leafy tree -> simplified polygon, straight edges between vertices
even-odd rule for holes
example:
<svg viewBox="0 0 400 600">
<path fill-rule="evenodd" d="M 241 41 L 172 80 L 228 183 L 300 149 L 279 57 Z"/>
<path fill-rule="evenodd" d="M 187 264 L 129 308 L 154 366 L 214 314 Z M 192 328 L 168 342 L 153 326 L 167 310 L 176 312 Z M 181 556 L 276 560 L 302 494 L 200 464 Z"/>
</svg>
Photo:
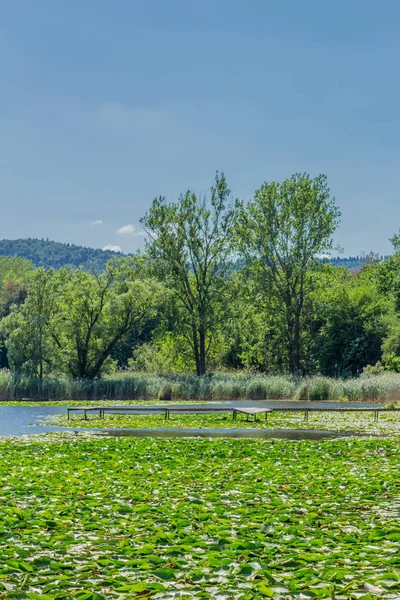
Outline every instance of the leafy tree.
<svg viewBox="0 0 400 600">
<path fill-rule="evenodd" d="M 111 353 L 123 336 L 133 329 L 139 329 L 158 312 L 163 295 L 163 286 L 156 281 L 136 279 L 129 260 L 121 261 L 116 260 L 108 263 L 105 273 L 98 275 L 92 275 L 81 270 L 61 269 L 58 276 L 61 283 L 61 292 L 58 299 L 57 316 L 52 325 L 52 335 L 62 357 L 64 370 L 73 377 L 92 379 L 97 378 L 110 365 Z"/>
<path fill-rule="evenodd" d="M 382 348 L 383 353 L 382 358 L 386 369 L 391 371 L 400 372 L 400 232 L 391 237 L 391 241 L 395 251 L 393 255 L 374 268 L 374 273 L 380 290 L 383 295 L 392 299 L 395 309 L 395 314 L 388 315 L 387 322 L 388 326 L 387 333 L 383 341 Z"/>
<path fill-rule="evenodd" d="M 318 267 L 317 256 L 332 249 L 332 235 L 337 226 L 340 213 L 330 193 L 325 175 L 320 175 L 313 179 L 308 174 L 296 174 L 282 183 L 265 183 L 256 191 L 255 196 L 240 212 L 238 227 L 239 245 L 250 269 L 257 275 L 264 298 L 264 302 L 269 304 L 271 312 L 279 313 L 284 323 L 284 341 L 287 351 L 287 368 L 293 375 L 299 376 L 301 367 L 302 322 L 307 308 L 307 303 L 314 286 L 314 273 Z"/>
<path fill-rule="evenodd" d="M 161 284 L 151 279 L 138 279 L 129 260 L 115 260 L 110 262 L 102 275 L 92 275 L 82 270 L 62 269 L 58 272 L 39 269 L 31 276 L 26 300 L 22 305 L 14 307 L 11 314 L 0 323 L 5 335 L 12 369 L 40 378 L 51 370 L 68 373 L 71 377 L 93 379 L 99 377 L 110 365 L 111 353 L 121 339 L 133 329 L 140 329 L 157 313 L 164 292 Z"/>
<path fill-rule="evenodd" d="M 42 380 L 45 374 L 52 369 L 56 361 L 56 347 L 51 335 L 50 325 L 55 313 L 57 298 L 54 284 L 55 274 L 53 270 L 46 272 L 41 268 L 29 274 L 27 288 L 27 297 L 24 303 L 20 305 L 14 304 L 9 315 L 1 321 L 1 331 L 5 339 L 8 352 L 8 360 L 10 365 L 14 370 Z"/>
<path fill-rule="evenodd" d="M 23 258 L 16 257 L 0 256 L 0 319 L 6 316 L 10 313 L 11 307 L 15 304 L 21 305 L 24 301 L 26 296 L 26 280 L 28 275 L 33 271 L 34 267 L 33 263 Z M 4 343 L 4 334 L 0 329 L 0 368 L 8 368 L 9 364 L 6 347 Z"/>
<path fill-rule="evenodd" d="M 152 206 L 141 222 L 150 239 L 148 250 L 151 257 L 158 262 L 176 299 L 179 312 L 177 316 L 176 329 L 187 340 L 193 354 L 198 376 L 206 374 L 207 359 L 212 345 L 218 335 L 218 329 L 227 316 L 229 309 L 229 284 L 230 268 L 229 259 L 232 246 L 235 212 L 229 200 L 230 192 L 224 175 L 217 174 L 209 202 L 198 198 L 194 193 L 188 191 L 175 203 L 167 204 L 165 198 L 161 197 L 154 200 Z"/>
<path fill-rule="evenodd" d="M 390 320 L 387 334 L 382 344 L 382 359 L 385 366 L 385 369 L 394 372 L 400 372 L 400 320 L 398 315 Z"/>
<path fill-rule="evenodd" d="M 318 290 L 314 294 L 313 319 L 317 321 L 315 329 L 315 368 L 325 375 L 339 377 L 358 376 L 367 365 L 373 365 L 382 358 L 382 343 L 388 328 L 388 315 L 393 314 L 393 304 L 390 299 L 380 294 L 372 271 L 364 270 L 357 276 L 343 270 L 329 269 L 320 280 Z"/>
<path fill-rule="evenodd" d="M 13 304 L 20 304 L 24 301 L 26 294 L 26 281 L 28 276 L 34 269 L 34 264 L 25 259 L 16 257 L 0 256 L 0 317 L 8 315 Z"/>
<path fill-rule="evenodd" d="M 271 302 L 264 303 L 264 295 L 260 293 L 259 282 L 254 274 L 242 268 L 233 274 L 232 281 L 234 288 L 235 301 L 232 306 L 230 318 L 224 322 L 222 331 L 225 337 L 226 350 L 223 359 L 224 366 L 230 368 L 243 368 L 264 372 L 282 372 L 286 365 L 286 347 L 282 343 L 283 325 L 280 313 L 271 309 Z"/>
<path fill-rule="evenodd" d="M 32 262 L 23 258 L 8 256 L 0 256 L 0 282 L 3 284 L 10 280 L 15 281 L 23 281 L 26 277 L 34 268 L 34 266 Z"/>
</svg>

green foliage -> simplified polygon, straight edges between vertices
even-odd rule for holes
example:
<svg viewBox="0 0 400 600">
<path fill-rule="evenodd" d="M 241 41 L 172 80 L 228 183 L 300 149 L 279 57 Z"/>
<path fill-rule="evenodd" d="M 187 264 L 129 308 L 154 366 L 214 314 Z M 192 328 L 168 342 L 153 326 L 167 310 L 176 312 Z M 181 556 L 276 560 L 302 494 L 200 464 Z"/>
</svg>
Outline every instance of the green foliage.
<svg viewBox="0 0 400 600">
<path fill-rule="evenodd" d="M 395 372 L 400 372 L 400 321 L 397 315 L 390 321 L 387 334 L 382 345 L 383 354 L 382 358 L 386 369 Z"/>
<path fill-rule="evenodd" d="M 374 376 L 383 374 L 385 371 L 385 366 L 379 361 L 374 365 L 367 365 L 363 370 L 363 376 Z"/>
<path fill-rule="evenodd" d="M 72 379 L 66 376 L 55 377 L 49 376 L 42 380 L 19 375 L 3 370 L 0 374 L 0 401 L 6 401 L 27 399 L 60 400 L 92 400 L 97 401 L 101 399 L 115 400 L 156 399 L 160 390 L 171 384 L 174 400 L 220 400 L 227 401 L 239 399 L 267 399 L 329 400 L 340 401 L 346 397 L 348 401 L 367 400 L 400 400 L 400 374 L 388 372 L 378 376 L 366 375 L 350 379 L 340 379 L 316 377 L 298 380 L 285 376 L 269 376 L 244 372 L 230 373 L 218 373 L 201 378 L 194 375 L 174 374 L 159 375 L 146 373 L 115 373 L 96 380 Z"/>
<path fill-rule="evenodd" d="M 23 258 L 14 257 L 10 256 L 0 256 L 0 283 L 4 284 L 8 281 L 23 282 L 28 274 L 35 268 L 32 262 Z"/>
<path fill-rule="evenodd" d="M 28 276 L 34 268 L 34 265 L 29 261 L 22 258 L 6 257 L 0 255 L 0 318 L 9 314 L 12 304 L 20 304 L 24 301 L 26 293 L 26 280 Z"/>
<path fill-rule="evenodd" d="M 300 375 L 301 361 L 303 320 L 308 308 L 308 300 L 313 288 L 313 274 L 318 265 L 316 258 L 319 253 L 329 250 L 332 246 L 331 237 L 336 228 L 340 214 L 330 193 L 325 176 L 321 175 L 312 180 L 308 174 L 296 174 L 282 183 L 264 183 L 246 207 L 242 209 L 239 216 L 238 237 L 239 245 L 250 268 L 258 279 L 260 290 L 266 302 L 270 301 L 270 310 L 282 316 L 284 342 L 287 349 L 287 369 L 295 376 Z"/>
<path fill-rule="evenodd" d="M 400 436 L 400 406 L 399 402 L 392 401 L 385 404 L 385 408 L 394 412 L 382 412 L 379 416 L 379 420 L 375 421 L 373 412 L 366 412 L 346 410 L 349 406 L 343 406 L 343 412 L 328 412 L 320 411 L 310 412 L 306 421 L 303 410 L 292 412 L 270 412 L 266 422 L 263 416 L 248 421 L 245 415 L 238 415 L 234 421 L 231 413 L 197 414 L 172 413 L 169 419 L 165 420 L 164 412 L 152 414 L 147 412 L 139 414 L 106 414 L 100 420 L 96 414 L 89 415 L 86 421 L 81 414 L 71 414 L 69 422 L 66 413 L 47 417 L 43 423 L 47 426 L 65 427 L 72 426 L 76 429 L 163 429 L 170 429 L 173 438 L 175 429 L 185 428 L 190 429 L 259 429 L 268 434 L 279 436 L 280 431 L 295 430 L 307 433 L 309 431 L 327 432 Z M 168 401 L 156 401 L 165 407 L 172 403 Z M 298 439 L 307 439 L 306 434 L 303 438 L 301 432 Z"/>
<path fill-rule="evenodd" d="M 168 280 L 176 301 L 178 312 L 176 316 L 175 330 L 186 339 L 191 349 L 198 375 L 205 375 L 207 366 L 206 362 L 219 326 L 227 317 L 229 306 L 229 274 L 231 270 L 229 258 L 232 247 L 235 212 L 229 205 L 230 191 L 224 176 L 217 173 L 209 202 L 197 197 L 193 192 L 188 191 L 175 203 L 167 204 L 163 196 L 154 200 L 151 208 L 141 221 L 151 240 L 148 250 L 153 259 L 158 262 L 163 274 Z"/>
<path fill-rule="evenodd" d="M 38 440 L 8 440 L 0 444 L 0 476 L 2 483 L 0 514 L 0 593 L 6 598 L 106 600 L 129 597 L 168 598 L 231 598 L 235 600 L 290 597 L 296 600 L 306 597 L 359 599 L 388 598 L 399 595 L 398 548 L 400 537 L 398 510 L 400 457 L 398 439 L 346 439 L 318 443 L 304 442 L 236 440 L 172 440 L 88 438 L 81 434 L 70 438 L 42 438 Z"/>
<path fill-rule="evenodd" d="M 308 398 L 311 401 L 324 401 L 329 400 L 330 385 L 328 380 L 324 378 L 316 378 L 311 381 L 309 385 Z"/>
<path fill-rule="evenodd" d="M 129 368 L 135 371 L 160 374 L 185 373 L 191 372 L 196 369 L 192 354 L 186 351 L 187 349 L 185 337 L 176 333 L 175 335 L 171 332 L 166 332 L 153 343 L 149 343 L 140 345 L 134 350 L 134 357 L 128 360 L 128 364 Z"/>
<path fill-rule="evenodd" d="M 0 256 L 0 319 L 8 315 L 11 311 L 11 307 L 15 304 L 22 304 L 26 296 L 26 280 L 28 275 L 32 272 L 34 265 L 29 261 L 22 258 L 8 257 Z M 0 324 L 0 368 L 8 367 L 9 363 L 7 355 L 7 351 L 4 345 L 4 333 Z"/>
<path fill-rule="evenodd" d="M 99 376 L 110 364 L 112 349 L 125 333 L 131 329 L 140 327 L 145 320 L 153 317 L 159 306 L 163 290 L 160 284 L 152 280 L 131 279 L 132 272 L 129 267 L 129 263 L 118 261 L 111 261 L 103 275 L 94 276 L 80 270 L 70 271 L 64 269 L 59 272 L 60 286 L 57 316 L 52 325 L 52 335 L 61 353 L 65 371 L 74 377 L 93 379 Z"/>
<path fill-rule="evenodd" d="M 100 275 L 92 275 L 82 270 L 62 269 L 58 272 L 40 269 L 34 273 L 28 289 L 27 299 L 23 305 L 15 307 L 11 315 L 3 320 L 3 330 L 10 356 L 10 362 L 15 371 L 42 379 L 45 370 L 64 372 L 75 378 L 93 379 L 108 371 L 112 365 L 111 352 L 127 332 L 133 329 L 139 329 L 158 312 L 164 291 L 162 285 L 154 280 L 137 278 L 129 260 L 114 260 L 109 262 L 105 272 Z"/>
<path fill-rule="evenodd" d="M 320 263 L 324 264 L 328 264 L 335 267 L 343 268 L 347 269 L 351 271 L 359 271 L 365 267 L 366 265 L 370 264 L 372 260 L 380 262 L 385 260 L 389 258 L 389 256 L 376 256 L 375 255 L 368 255 L 342 257 L 338 256 L 334 257 L 322 257 L 318 259 Z"/>
<path fill-rule="evenodd" d="M 284 373 L 309 378 L 318 373 L 326 377 L 353 378 L 380 362 L 384 371 L 400 371 L 400 252 L 394 236 L 395 253 L 386 259 L 371 254 L 363 258 L 361 268 L 350 273 L 344 260 L 322 258 L 332 247 L 332 236 L 340 215 L 323 174 L 313 179 L 306 174 L 296 174 L 281 183 L 264 183 L 246 206 L 232 201 L 224 175 L 217 175 L 207 202 L 189 191 L 172 204 L 158 197 L 141 222 L 150 235 L 146 251 L 124 259 L 113 254 L 42 240 L 2 240 L 0 247 L 5 252 L 30 256 L 35 264 L 54 265 L 58 271 L 44 268 L 35 272 L 33 263 L 18 256 L 0 257 L 0 368 L 11 368 L 14 375 L 32 380 L 70 376 L 84 380 L 102 377 L 120 368 L 168 375 L 245 369 L 276 375 Z M 264 391 L 255 383 L 252 395 L 263 397 Z M 59 267 L 66 264 L 84 268 Z M 308 397 L 308 388 L 301 392 Z"/>
<path fill-rule="evenodd" d="M 385 368 L 390 372 L 400 373 L 400 356 L 397 355 L 393 352 L 387 352 L 389 353 L 385 353 L 383 357 L 385 362 Z"/>
<path fill-rule="evenodd" d="M 367 364 L 374 364 L 382 358 L 382 343 L 388 327 L 387 316 L 392 314 L 394 309 L 392 301 L 380 293 L 374 278 L 368 272 L 364 272 L 357 276 L 331 269 L 321 277 L 317 290 L 314 295 L 314 305 L 313 309 L 319 321 L 318 326 L 318 340 L 315 346 L 317 364 L 321 373 L 331 376 L 355 376 L 361 373 Z"/>
<path fill-rule="evenodd" d="M 9 315 L 1 321 L 1 329 L 6 341 L 8 352 L 8 361 L 14 370 L 30 377 L 36 377 L 42 380 L 45 374 L 52 371 L 58 356 L 56 343 L 51 334 L 51 324 L 57 309 L 57 301 L 54 289 L 55 272 L 51 270 L 46 272 L 41 268 L 30 273 L 27 279 L 27 297 L 24 303 L 20 305 L 14 304 Z"/>
<path fill-rule="evenodd" d="M 107 262 L 117 256 L 121 257 L 121 254 L 108 250 L 95 249 L 72 244 L 68 244 L 42 239 L 29 239 L 5 240 L 7 239 L 0 240 L 0 256 L 11 257 L 21 257 L 31 262 L 38 267 L 59 269 L 68 266 L 76 268 L 82 268 L 91 272 L 101 273 L 105 269 Z"/>
</svg>

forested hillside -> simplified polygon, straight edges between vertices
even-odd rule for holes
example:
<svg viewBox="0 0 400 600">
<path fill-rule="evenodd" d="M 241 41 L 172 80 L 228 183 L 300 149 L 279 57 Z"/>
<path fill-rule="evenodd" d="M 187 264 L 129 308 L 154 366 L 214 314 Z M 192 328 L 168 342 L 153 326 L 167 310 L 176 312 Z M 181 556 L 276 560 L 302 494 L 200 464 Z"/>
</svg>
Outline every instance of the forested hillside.
<svg viewBox="0 0 400 600">
<path fill-rule="evenodd" d="M 6 239 L 0 240 L 0 256 L 21 257 L 31 261 L 34 265 L 39 266 L 58 269 L 66 266 L 81 267 L 86 270 L 98 273 L 104 271 L 106 265 L 110 258 L 122 255 L 112 251 L 92 248 L 42 239 L 29 238 L 27 239 L 8 240 Z M 321 258 L 321 263 L 345 268 L 351 270 L 358 269 L 367 263 L 371 262 L 372 258 L 376 260 L 382 260 L 389 257 L 367 255 L 360 256 L 343 257 Z"/>
<path fill-rule="evenodd" d="M 30 238 L 26 239 L 7 240 L 7 239 L 0 240 L 0 256 L 15 256 L 24 258 L 31 261 L 38 267 L 51 268 L 59 269 L 64 266 L 81 267 L 86 270 L 96 272 L 103 272 L 109 259 L 122 254 L 107 250 L 96 249 L 87 247 L 41 239 Z"/>
<path fill-rule="evenodd" d="M 329 264 L 333 266 L 345 268 L 351 270 L 359 269 L 363 266 L 372 262 L 379 262 L 389 257 L 387 256 L 377 255 L 371 254 L 367 254 L 369 255 L 343 257 L 339 257 L 321 258 L 320 262 L 324 264 Z"/>
</svg>

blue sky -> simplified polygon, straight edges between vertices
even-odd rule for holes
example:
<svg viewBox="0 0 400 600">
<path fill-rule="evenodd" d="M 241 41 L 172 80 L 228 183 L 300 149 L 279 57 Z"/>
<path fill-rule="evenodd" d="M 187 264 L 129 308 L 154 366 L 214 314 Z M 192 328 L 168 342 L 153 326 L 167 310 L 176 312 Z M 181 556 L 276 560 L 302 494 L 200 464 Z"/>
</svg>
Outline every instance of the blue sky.
<svg viewBox="0 0 400 600">
<path fill-rule="evenodd" d="M 325 173 L 342 212 L 342 222 L 335 241 L 349 254 L 373 251 L 386 254 L 391 248 L 388 238 L 400 227 L 399 179 L 400 175 L 400 80 L 398 76 L 400 4 L 394 0 L 338 0 L 334 2 L 277 0 L 117 0 L 15 0 L 3 3 L 0 30 L 0 163 L 1 205 L 0 234 L 1 238 L 41 237 L 99 247 L 118 245 L 126 252 L 144 244 L 138 221 L 156 195 L 174 199 L 189 187 L 202 194 L 208 190 L 217 169 L 225 172 L 234 195 L 247 200 L 264 181 L 285 179 L 294 172 Z"/>
</svg>

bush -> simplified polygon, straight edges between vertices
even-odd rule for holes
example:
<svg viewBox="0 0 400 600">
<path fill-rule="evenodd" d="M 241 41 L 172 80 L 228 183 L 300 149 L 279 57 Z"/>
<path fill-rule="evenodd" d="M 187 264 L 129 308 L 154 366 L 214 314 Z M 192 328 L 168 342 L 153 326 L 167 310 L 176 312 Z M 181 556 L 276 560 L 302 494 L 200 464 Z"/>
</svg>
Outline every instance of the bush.
<svg viewBox="0 0 400 600">
<path fill-rule="evenodd" d="M 301 383 L 297 389 L 295 395 L 294 394 L 294 399 L 300 401 L 308 401 L 309 399 L 309 383 L 310 382 L 306 381 L 302 383 Z"/>
<path fill-rule="evenodd" d="M 332 384 L 328 378 L 316 378 L 311 381 L 309 385 L 308 398 L 311 401 L 325 401 L 331 399 L 330 389 Z"/>
<path fill-rule="evenodd" d="M 374 365 L 367 365 L 363 370 L 362 374 L 365 378 L 366 377 L 374 376 L 383 374 L 385 372 L 385 368 L 383 364 L 379 361 Z"/>
<path fill-rule="evenodd" d="M 170 384 L 166 384 L 160 392 L 159 391 L 158 398 L 159 400 L 170 401 L 172 397 L 172 387 Z"/>
</svg>

